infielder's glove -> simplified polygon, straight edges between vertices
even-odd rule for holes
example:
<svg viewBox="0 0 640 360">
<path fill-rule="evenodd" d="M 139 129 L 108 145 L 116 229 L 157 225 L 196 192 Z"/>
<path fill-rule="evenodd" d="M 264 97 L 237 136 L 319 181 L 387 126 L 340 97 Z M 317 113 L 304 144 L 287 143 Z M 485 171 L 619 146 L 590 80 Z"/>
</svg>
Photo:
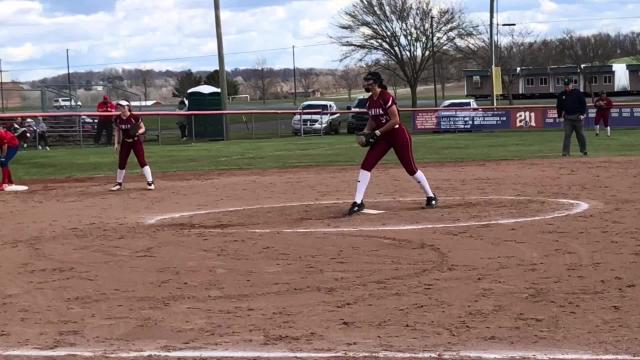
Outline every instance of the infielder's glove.
<svg viewBox="0 0 640 360">
<path fill-rule="evenodd" d="M 359 145 L 363 147 L 368 147 L 374 144 L 377 138 L 377 135 L 373 132 L 360 132 L 356 134 L 356 140 Z"/>
</svg>

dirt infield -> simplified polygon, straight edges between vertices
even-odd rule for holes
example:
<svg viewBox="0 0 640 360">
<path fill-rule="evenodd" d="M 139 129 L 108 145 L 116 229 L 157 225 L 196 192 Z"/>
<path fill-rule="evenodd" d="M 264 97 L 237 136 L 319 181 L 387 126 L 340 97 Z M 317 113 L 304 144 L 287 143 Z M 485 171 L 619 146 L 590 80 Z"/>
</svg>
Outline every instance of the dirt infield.
<svg viewBox="0 0 640 360">
<path fill-rule="evenodd" d="M 514 351 L 640 355 L 640 225 L 640 157 L 460 163 L 422 167 L 441 200 L 440 209 L 423 209 L 419 187 L 397 166 L 384 166 L 375 171 L 365 200 L 369 208 L 386 212 L 343 217 L 353 195 L 357 167 L 340 167 L 185 174 L 158 174 L 156 191 L 145 191 L 142 174 L 127 174 L 124 192 L 110 193 L 111 177 L 69 182 L 28 183 L 29 192 L 0 194 L 3 236 L 0 241 L 0 350 L 48 349 L 95 349 L 116 352 L 126 351 L 199 349 L 241 351 L 337 352 Z M 573 205 L 548 199 L 580 200 L 590 206 L 585 212 L 543 219 L 492 224 L 503 219 L 520 219 L 562 212 Z M 418 225 L 424 228 L 384 230 L 370 228 Z"/>
</svg>

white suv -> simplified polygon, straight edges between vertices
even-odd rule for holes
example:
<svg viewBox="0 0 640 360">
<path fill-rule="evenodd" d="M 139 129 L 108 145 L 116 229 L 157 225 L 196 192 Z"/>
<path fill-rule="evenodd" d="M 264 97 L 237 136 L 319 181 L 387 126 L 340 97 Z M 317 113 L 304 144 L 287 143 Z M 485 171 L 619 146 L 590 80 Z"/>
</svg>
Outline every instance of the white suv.
<svg viewBox="0 0 640 360">
<path fill-rule="evenodd" d="M 440 108 L 478 108 L 478 106 L 475 100 L 471 99 L 454 99 L 452 100 L 447 100 L 443 102 L 440 106 Z"/>
<path fill-rule="evenodd" d="M 339 134 L 340 132 L 341 121 L 340 114 L 331 112 L 337 111 L 337 107 L 334 102 L 326 101 L 308 101 L 301 104 L 298 110 L 301 111 L 321 111 L 321 113 L 307 114 L 296 114 L 291 121 L 293 135 L 310 134 L 314 133 L 319 134 L 326 134 L 330 133 Z"/>
<path fill-rule="evenodd" d="M 57 98 L 53 100 L 53 105 L 55 109 L 80 108 L 83 104 L 79 101 L 76 102 L 76 100 L 72 98 L 73 99 L 67 98 Z"/>
</svg>

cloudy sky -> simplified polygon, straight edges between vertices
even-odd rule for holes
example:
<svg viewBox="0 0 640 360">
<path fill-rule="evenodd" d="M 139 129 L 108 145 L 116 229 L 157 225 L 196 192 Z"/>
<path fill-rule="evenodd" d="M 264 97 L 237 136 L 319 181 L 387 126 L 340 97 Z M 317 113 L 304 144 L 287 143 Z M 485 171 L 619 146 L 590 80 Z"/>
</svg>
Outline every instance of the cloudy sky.
<svg viewBox="0 0 640 360">
<path fill-rule="evenodd" d="M 217 68 L 213 0 L 0 0 L 0 56 L 5 78 L 24 81 L 66 72 L 66 49 L 69 49 L 71 71 L 98 70 L 107 67 L 137 67 L 180 70 L 185 69 L 212 70 Z M 355 0 L 221 0 L 226 68 L 252 67 L 261 60 L 271 67 L 292 67 L 291 46 L 296 45 L 296 66 L 335 68 L 342 66 L 337 61 L 341 49 L 331 44 L 328 35 L 332 33 L 339 14 Z M 497 0 L 500 23 L 512 22 L 531 29 L 540 37 L 554 37 L 567 28 L 582 33 L 602 31 L 640 31 L 640 0 Z M 488 22 L 489 0 L 434 0 L 446 4 L 460 4 L 472 18 Z"/>
</svg>

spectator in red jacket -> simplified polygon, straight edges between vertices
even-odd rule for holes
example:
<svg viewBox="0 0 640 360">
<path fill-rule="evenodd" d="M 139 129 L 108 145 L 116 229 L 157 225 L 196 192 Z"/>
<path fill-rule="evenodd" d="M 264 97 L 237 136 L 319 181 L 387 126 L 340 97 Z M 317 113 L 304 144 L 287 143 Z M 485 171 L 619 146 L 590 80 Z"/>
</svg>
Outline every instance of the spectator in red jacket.
<svg viewBox="0 0 640 360">
<path fill-rule="evenodd" d="M 102 132 L 106 130 L 107 141 L 107 145 L 112 145 L 113 135 L 113 124 L 114 114 L 110 115 L 104 116 L 99 116 L 96 131 L 94 138 L 94 144 L 99 145 L 102 136 Z M 109 97 L 105 94 L 102 101 L 97 104 L 96 112 L 114 113 L 116 109 L 114 103 L 110 101 Z"/>
<path fill-rule="evenodd" d="M 607 136 L 611 135 L 609 123 L 610 112 L 613 105 L 612 101 L 607 97 L 606 92 L 602 91 L 599 96 L 595 101 L 594 104 L 596 108 L 595 121 L 594 120 L 595 128 L 595 132 L 596 136 L 599 136 L 600 121 L 602 121 L 604 126 L 607 131 Z"/>
</svg>

